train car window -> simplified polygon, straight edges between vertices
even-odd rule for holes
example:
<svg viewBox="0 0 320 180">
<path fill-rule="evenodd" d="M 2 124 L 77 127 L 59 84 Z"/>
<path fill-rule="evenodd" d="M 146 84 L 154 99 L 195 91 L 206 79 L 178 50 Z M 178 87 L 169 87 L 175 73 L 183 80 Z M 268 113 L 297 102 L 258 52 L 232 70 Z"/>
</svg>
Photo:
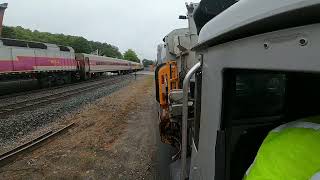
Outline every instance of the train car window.
<svg viewBox="0 0 320 180">
<path fill-rule="evenodd" d="M 283 111 L 285 99 L 285 76 L 281 74 L 255 74 L 247 74 L 236 74 L 236 84 L 234 88 L 235 98 L 235 102 L 233 110 L 234 113 L 233 116 L 234 119 L 246 118 L 264 116 L 271 116 L 280 114 Z"/>
<path fill-rule="evenodd" d="M 225 72 L 225 86 L 224 97 L 227 103 L 224 108 L 228 108 L 228 113 L 225 114 L 225 116 L 230 116 L 227 118 L 233 121 L 228 123 L 237 123 L 245 121 L 248 122 L 247 119 L 261 117 L 266 117 L 282 115 L 285 109 L 286 83 L 286 76 L 284 73 L 257 71 L 252 71 L 240 70 L 230 71 L 230 70 Z"/>
<path fill-rule="evenodd" d="M 29 42 L 27 43 L 29 48 L 45 49 L 47 49 L 47 46 L 45 44 L 41 43 L 31 42 Z"/>
<path fill-rule="evenodd" d="M 1 39 L 1 40 L 3 43 L 3 45 L 8 46 L 23 47 L 28 47 L 28 43 L 26 41 L 22 41 L 10 39 Z"/>
<path fill-rule="evenodd" d="M 70 52 L 70 49 L 68 47 L 64 46 L 58 46 L 60 50 L 61 51 Z"/>
<path fill-rule="evenodd" d="M 286 111 L 287 79 L 287 74 L 284 72 L 249 70 L 228 69 L 224 71 L 223 88 L 223 107 L 221 127 L 221 135 L 224 140 L 217 149 L 224 149 L 217 156 L 222 156 L 226 158 L 222 160 L 225 167 L 225 179 L 241 179 L 253 160 L 261 142 L 271 128 L 282 120 L 281 117 L 285 115 Z"/>
<path fill-rule="evenodd" d="M 286 122 L 294 121 L 306 117 L 320 115 L 320 111 L 318 107 L 320 99 L 320 74 L 303 72 L 283 72 L 259 70 L 248 70 L 228 69 L 223 72 L 223 104 L 220 133 L 221 141 L 217 141 L 217 145 L 216 149 L 223 149 L 215 155 L 219 158 L 226 157 L 221 161 L 215 161 L 219 164 L 223 164 L 223 174 L 227 177 L 223 179 L 241 179 L 253 161 L 258 150 L 262 142 L 270 130 Z"/>
</svg>

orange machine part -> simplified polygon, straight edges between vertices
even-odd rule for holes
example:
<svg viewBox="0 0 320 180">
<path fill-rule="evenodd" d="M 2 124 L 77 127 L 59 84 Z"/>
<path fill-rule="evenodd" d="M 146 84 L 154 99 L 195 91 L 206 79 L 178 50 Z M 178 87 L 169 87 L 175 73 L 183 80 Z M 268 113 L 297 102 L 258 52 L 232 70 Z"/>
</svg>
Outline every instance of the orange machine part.
<svg viewBox="0 0 320 180">
<path fill-rule="evenodd" d="M 170 91 L 174 89 L 178 89 L 179 85 L 178 72 L 177 63 L 174 61 L 168 61 L 165 66 L 161 67 L 161 68 L 158 73 L 159 89 L 159 102 L 162 109 L 166 109 L 168 106 L 168 95 Z"/>
<path fill-rule="evenodd" d="M 160 105 L 160 110 L 159 115 L 160 121 L 159 125 L 159 129 L 161 140 L 163 143 L 170 144 L 174 144 L 174 138 L 168 132 L 172 131 L 171 130 L 169 112 L 169 101 L 168 96 L 170 91 L 174 89 L 178 89 L 179 87 L 179 81 L 177 63 L 174 61 L 170 61 L 166 63 L 161 65 L 157 71 L 156 69 L 157 93 L 157 98 Z"/>
</svg>

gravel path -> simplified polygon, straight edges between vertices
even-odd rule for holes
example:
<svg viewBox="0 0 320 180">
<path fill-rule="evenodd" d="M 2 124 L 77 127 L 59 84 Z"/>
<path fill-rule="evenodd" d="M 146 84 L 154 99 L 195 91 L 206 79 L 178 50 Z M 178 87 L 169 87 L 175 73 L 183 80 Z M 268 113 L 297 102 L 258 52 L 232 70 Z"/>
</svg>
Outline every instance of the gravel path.
<svg viewBox="0 0 320 180">
<path fill-rule="evenodd" d="M 63 122 L 63 117 L 73 114 L 80 111 L 83 105 L 86 105 L 100 98 L 108 95 L 118 90 L 127 85 L 135 78 L 131 75 L 121 77 L 121 80 L 117 83 L 100 88 L 93 91 L 82 93 L 79 95 L 54 103 L 33 110 L 20 112 L 19 114 L 15 114 L 5 118 L 0 117 L 0 154 L 7 150 L 20 144 L 47 131 L 50 129 L 59 127 L 59 123 Z M 61 92 L 74 88 L 73 86 L 60 89 L 51 90 L 50 92 L 43 92 L 32 95 L 33 96 L 28 95 L 24 97 L 22 96 L 13 99 L 20 101 L 32 98 L 36 98 L 44 96 L 49 94 Z M 0 104 L 2 106 L 6 101 Z"/>
</svg>

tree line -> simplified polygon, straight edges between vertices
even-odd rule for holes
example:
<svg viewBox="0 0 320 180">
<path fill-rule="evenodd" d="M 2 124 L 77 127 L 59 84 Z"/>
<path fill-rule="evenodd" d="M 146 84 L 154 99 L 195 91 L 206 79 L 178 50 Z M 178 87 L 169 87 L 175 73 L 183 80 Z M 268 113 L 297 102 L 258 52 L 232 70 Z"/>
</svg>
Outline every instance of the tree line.
<svg viewBox="0 0 320 180">
<path fill-rule="evenodd" d="M 153 62 L 155 61 L 144 59 L 143 58 L 142 62 L 144 66 L 144 67 L 148 67 L 148 66 L 156 64 Z"/>
<path fill-rule="evenodd" d="M 70 46 L 74 49 L 76 53 L 85 53 L 89 54 L 96 51 L 99 52 L 99 55 L 104 56 L 122 59 L 124 59 L 135 62 L 141 63 L 136 53 L 132 49 L 128 49 L 123 55 L 119 50 L 119 48 L 111 44 L 94 41 L 90 41 L 83 37 L 60 34 L 56 34 L 45 32 L 40 32 L 36 30 L 32 31 L 29 29 L 24 28 L 20 26 L 14 27 L 4 26 L 2 32 L 2 37 L 5 38 L 17 39 L 30 41 L 34 41 L 48 43 L 56 44 L 66 46 Z"/>
</svg>

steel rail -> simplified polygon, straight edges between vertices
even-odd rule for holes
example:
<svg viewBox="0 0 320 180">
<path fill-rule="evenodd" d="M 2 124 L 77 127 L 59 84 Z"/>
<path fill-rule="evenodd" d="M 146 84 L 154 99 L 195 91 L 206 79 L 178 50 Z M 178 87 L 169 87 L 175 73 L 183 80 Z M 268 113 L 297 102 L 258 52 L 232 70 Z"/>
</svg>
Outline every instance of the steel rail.
<svg viewBox="0 0 320 180">
<path fill-rule="evenodd" d="M 75 82 L 70 83 L 56 86 L 53 86 L 45 88 L 39 88 L 31 90 L 26 90 L 28 91 L 14 93 L 8 94 L 0 95 L 0 100 L 4 100 L 9 99 L 15 97 L 21 96 L 29 94 L 43 92 L 51 90 L 61 89 L 63 88 L 75 86 L 83 84 L 85 84 L 93 82 L 101 81 L 111 79 L 117 77 L 122 76 L 124 75 L 110 75 L 108 76 L 102 76 L 88 80 L 85 81 Z"/>
<path fill-rule="evenodd" d="M 48 104 L 77 94 L 92 90 L 108 85 L 112 84 L 116 82 L 122 78 L 118 77 L 113 79 L 109 79 L 106 81 L 101 82 L 93 84 L 90 84 L 86 86 L 73 89 L 58 93 L 52 94 L 45 96 L 33 99 L 20 102 L 7 105 L 0 107 L 0 116 L 3 116 L 20 111 L 40 105 L 44 104 Z"/>
<path fill-rule="evenodd" d="M 52 138 L 57 135 L 60 134 L 73 126 L 76 123 L 72 123 L 54 132 L 52 131 L 50 131 L 30 141 L 15 148 L 0 155 L 0 167 L 5 165 L 11 158 L 15 157 L 29 149 L 30 149 L 51 138 Z"/>
</svg>

